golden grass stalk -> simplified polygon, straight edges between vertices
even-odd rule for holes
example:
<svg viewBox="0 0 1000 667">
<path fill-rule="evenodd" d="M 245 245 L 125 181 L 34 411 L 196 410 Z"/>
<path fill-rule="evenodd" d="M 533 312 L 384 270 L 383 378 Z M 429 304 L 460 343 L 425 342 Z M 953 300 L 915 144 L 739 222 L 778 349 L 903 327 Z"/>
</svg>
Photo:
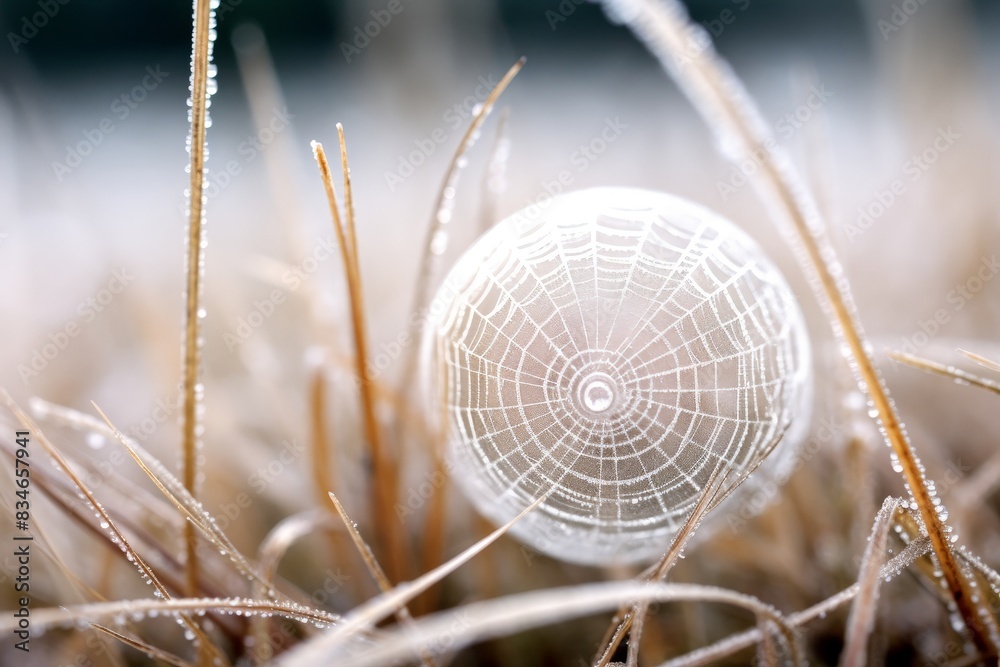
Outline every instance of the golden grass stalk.
<svg viewBox="0 0 1000 667">
<path fill-rule="evenodd" d="M 317 507 L 326 508 L 326 494 L 336 490 L 331 470 L 335 454 L 333 441 L 329 434 L 326 417 L 326 377 L 324 365 L 320 364 L 313 371 L 309 386 L 310 435 L 312 460 L 311 470 L 313 475 L 314 489 Z M 340 534 L 335 531 L 328 531 L 330 554 L 339 563 L 347 563 L 345 546 L 342 542 Z"/>
<path fill-rule="evenodd" d="M 255 598 L 268 598 L 268 591 L 274 588 L 278 568 L 287 551 L 299 540 L 311 536 L 318 530 L 325 530 L 331 533 L 337 527 L 333 522 L 333 518 L 325 511 L 316 508 L 284 518 L 272 528 L 258 547 L 257 562 L 261 577 L 265 580 L 266 586 L 255 585 Z M 266 646 L 270 641 L 268 630 L 271 619 L 267 616 L 252 616 L 251 621 L 251 632 L 256 646 Z M 254 664 L 260 664 L 263 657 L 256 654 L 252 656 Z"/>
<path fill-rule="evenodd" d="M 510 521 L 437 568 L 425 573 L 413 581 L 398 585 L 391 590 L 357 607 L 339 623 L 328 632 L 289 654 L 280 664 L 296 666 L 314 661 L 319 661 L 361 632 L 372 627 L 421 594 L 469 561 L 510 530 L 514 525 L 548 498 L 548 494 L 540 497 Z"/>
<path fill-rule="evenodd" d="M 720 465 L 707 481 L 704 491 L 687 519 L 675 537 L 668 550 L 657 564 L 648 580 L 658 582 L 663 581 L 679 557 L 700 523 L 711 508 L 715 506 L 717 497 L 722 494 L 727 472 Z M 638 667 L 639 655 L 642 633 L 642 623 L 648 611 L 648 603 L 641 603 L 632 610 L 631 617 L 637 625 L 632 629 L 628 649 L 628 667 Z M 606 654 L 609 659 L 615 649 L 611 648 Z M 627 622 L 622 624 L 627 629 Z"/>
<path fill-rule="evenodd" d="M 984 367 L 996 372 L 1000 372 L 1000 363 L 966 350 L 960 349 L 957 351 L 971 360 Z"/>
<path fill-rule="evenodd" d="M 443 229 L 450 219 L 450 205 L 454 198 L 455 187 L 465 163 L 464 158 L 479 137 L 480 129 L 492 110 L 496 102 L 525 64 L 527 59 L 522 56 L 505 74 L 489 94 L 482 104 L 475 109 L 470 123 L 449 163 L 443 183 L 438 193 L 433 209 L 433 216 L 425 238 L 420 269 L 416 281 L 410 310 L 410 314 L 421 313 L 430 302 L 432 284 L 440 258 L 446 248 L 447 243 L 440 243 L 438 239 L 447 239 Z M 410 396 L 417 366 L 418 346 L 411 346 L 411 350 L 405 355 L 401 386 L 405 396 Z"/>
<path fill-rule="evenodd" d="M 257 24 L 243 23 L 236 28 L 233 38 L 240 43 L 235 52 L 241 81 L 246 92 L 255 126 L 266 127 L 274 110 L 286 107 L 285 99 L 264 32 Z M 270 148 L 263 154 L 271 192 L 282 219 L 282 229 L 286 236 L 286 250 L 297 261 L 309 255 L 308 230 L 303 218 L 297 190 L 299 184 L 295 176 L 295 155 L 297 144 L 292 126 L 275 135 L 274 150 Z M 328 350 L 332 362 L 343 368 L 353 368 L 354 360 L 335 345 L 331 318 L 324 307 L 315 281 L 306 279 L 295 293 L 303 301 L 308 313 L 307 321 L 314 339 Z M 324 404 L 319 413 L 315 412 L 318 391 L 325 394 L 324 379 L 318 370 L 310 385 L 310 412 L 313 428 L 312 455 L 332 461 L 333 457 L 321 448 L 334 446 L 330 439 L 316 430 L 316 417 L 323 418 Z M 313 471 L 317 482 L 317 507 L 328 507 L 326 494 L 334 486 L 320 484 L 322 478 L 328 478 L 328 467 L 314 467 Z M 347 552 L 340 534 L 335 532 L 330 535 L 332 553 L 342 556 Z M 385 401 L 388 388 L 376 382 L 376 397 Z"/>
<path fill-rule="evenodd" d="M 442 456 L 438 455 L 434 457 L 433 479 L 442 479 L 441 483 L 428 502 L 428 508 L 422 532 L 421 571 L 428 571 L 440 564 L 444 556 L 446 531 L 445 527 L 446 521 L 445 516 L 450 480 L 448 473 L 445 469 Z M 414 608 L 421 614 L 438 607 L 437 589 L 432 589 L 415 602 Z"/>
<path fill-rule="evenodd" d="M 703 667 L 753 646 L 761 641 L 763 637 L 759 627 L 720 640 L 711 645 L 697 649 L 679 657 L 664 662 L 658 667 Z M 787 624 L 794 629 L 800 627 L 811 621 L 821 618 L 854 599 L 860 590 L 860 583 L 855 584 L 802 611 L 791 614 L 786 617 Z M 888 562 L 879 569 L 879 576 L 883 579 L 894 579 L 913 563 L 931 551 L 930 541 L 925 537 L 919 537 L 908 545 Z"/>
<path fill-rule="evenodd" d="M 623 598 L 646 603 L 692 601 L 716 603 L 742 608 L 774 625 L 782 635 L 793 632 L 790 625 L 776 609 L 751 596 L 713 586 L 643 582 L 631 580 L 545 589 L 474 603 L 417 619 L 413 629 L 395 628 L 378 635 L 358 652 L 339 653 L 329 649 L 322 653 L 292 651 L 277 662 L 279 666 L 316 667 L 339 663 L 337 658 L 349 660 L 352 667 L 373 667 L 396 664 L 405 659 L 416 647 L 445 646 L 450 651 L 487 639 L 505 636 L 528 629 L 547 625 L 615 608 Z M 793 650 L 790 660 L 794 664 L 801 664 Z M 322 636 L 314 645 L 324 641 Z"/>
<path fill-rule="evenodd" d="M 299 540 L 311 536 L 318 530 L 333 531 L 338 527 L 328 513 L 318 509 L 312 509 L 286 517 L 272 528 L 258 547 L 257 562 L 260 574 L 267 585 L 259 596 L 268 597 L 267 590 L 273 587 L 279 565 L 289 549 Z"/>
<path fill-rule="evenodd" d="M 106 414 L 95 404 L 95 408 L 107 424 L 110 430 L 126 449 L 129 454 L 141 469 L 167 499 L 185 517 L 185 524 L 198 529 L 247 579 L 263 586 L 270 596 L 276 595 L 251 562 L 235 547 L 210 514 L 206 511 L 192 494 L 157 460 L 137 443 L 132 442 L 112 424 Z"/>
<path fill-rule="evenodd" d="M 95 589 L 83 581 L 73 572 L 60 555 L 52 541 L 48 536 L 44 523 L 38 522 L 33 526 L 35 543 L 41 547 L 41 551 L 55 566 L 61 575 L 65 577 L 72 587 L 79 595 L 82 600 L 103 601 L 107 599 L 100 590 L 109 590 L 107 585 Z M 125 666 L 119 653 L 108 650 L 107 656 L 112 664 Z M 38 486 L 48 495 L 51 490 L 43 483 Z M 106 637 L 100 637 L 101 641 L 110 650 L 110 643 Z M 99 632 L 105 629 L 93 624 L 94 629 Z M 100 537 L 107 537 L 107 533 L 99 532 Z M 57 499 L 56 505 L 62 506 Z M 110 573 L 110 566 L 106 569 Z"/>
<path fill-rule="evenodd" d="M 67 484 L 55 479 L 42 468 L 37 468 L 32 474 L 33 483 L 68 517 L 76 522 L 78 526 L 111 547 L 113 555 L 120 551 L 120 545 L 114 541 L 116 536 L 105 531 L 92 522 L 93 514 L 80 502 L 79 493 L 71 481 Z M 118 525 L 127 528 L 138 540 L 147 544 L 153 543 L 146 535 L 142 535 L 142 530 L 126 518 L 119 518 Z M 169 572 L 163 572 L 159 576 L 169 590 L 180 591 L 183 587 L 183 581 L 173 580 Z M 182 567 L 172 554 L 163 549 L 157 549 L 157 554 L 164 562 L 180 571 Z M 100 601 L 100 595 L 93 598 Z"/>
<path fill-rule="evenodd" d="M 979 376 L 955 367 L 946 365 L 916 356 L 900 352 L 890 352 L 889 355 L 892 359 L 929 373 L 951 378 L 957 383 L 980 388 L 1000 395 L 1000 382 Z"/>
<path fill-rule="evenodd" d="M 324 506 L 319 502 L 325 499 L 325 495 L 336 488 L 331 473 L 332 442 L 329 438 L 325 416 L 326 410 L 326 382 L 323 366 L 319 365 L 313 371 L 309 386 L 309 408 L 312 463 L 311 467 L 317 506 Z M 336 543 L 331 541 L 331 554 L 340 555 Z"/>
<path fill-rule="evenodd" d="M 430 442 L 431 458 L 434 472 L 441 481 L 436 493 L 432 494 L 424 521 L 423 532 L 423 553 L 422 571 L 426 572 L 434 569 L 443 561 L 445 544 L 446 503 L 451 479 L 446 468 L 445 454 L 443 447 L 445 432 L 443 427 L 447 422 L 447 408 L 444 400 L 436 402 L 437 414 L 432 420 L 435 426 L 432 430 L 432 435 L 426 442 Z M 437 590 L 431 589 L 415 601 L 415 607 L 422 613 L 438 608 Z M 491 526 L 487 523 L 487 532 Z"/>
<path fill-rule="evenodd" d="M 372 517 L 380 547 L 387 563 L 389 577 L 395 582 L 405 578 L 405 564 L 402 537 L 393 513 L 398 475 L 396 463 L 386 449 L 376 417 L 373 383 L 367 372 L 367 336 L 354 225 L 353 204 L 343 127 L 337 124 L 344 178 L 346 225 L 342 220 L 329 164 L 322 144 L 313 140 L 312 147 L 324 185 L 347 279 L 355 348 L 355 372 L 360 383 L 362 411 L 364 430 L 372 461 L 373 477 L 370 481 Z"/>
<path fill-rule="evenodd" d="M 183 391 L 181 412 L 182 450 L 182 476 L 185 487 L 196 497 L 199 476 L 198 447 L 200 436 L 200 418 L 199 414 L 201 365 L 200 361 L 202 280 L 203 276 L 204 198 L 209 67 L 211 58 L 211 25 L 214 20 L 210 0 L 194 0 L 194 18 L 191 85 L 190 136 L 190 183 L 186 273 L 186 290 L 182 352 Z M 198 588 L 197 540 L 193 525 L 184 523 L 184 541 L 187 595 L 197 596 Z"/>
<path fill-rule="evenodd" d="M 123 616 L 138 618 L 165 615 L 172 615 L 184 621 L 195 614 L 214 612 L 247 616 L 264 615 L 280 616 L 298 622 L 320 627 L 328 627 L 338 622 L 339 616 L 293 603 L 237 597 L 217 598 L 188 598 L 127 600 L 86 604 L 67 607 L 33 610 L 32 624 L 37 628 L 74 625 L 79 621 L 94 622 L 98 619 L 113 619 Z M 0 619 L 0 631 L 9 632 L 16 624 L 16 619 L 4 617 Z M 215 652 L 221 666 L 230 664 L 221 653 Z"/>
<path fill-rule="evenodd" d="M 8 406 L 23 426 L 33 432 L 45 451 L 51 456 L 76 487 L 86 502 L 96 513 L 103 526 L 117 542 L 121 552 L 135 565 L 143 579 L 149 583 L 163 600 L 169 601 L 171 596 L 156 574 L 135 549 L 133 549 L 125 535 L 118 527 L 110 515 L 96 498 L 91 490 L 73 470 L 72 466 L 30 418 L 9 396 L 5 396 Z M 200 654 L 216 660 L 218 665 L 229 665 L 228 661 L 201 628 L 190 616 L 182 615 L 178 619 L 197 637 Z M 35 612 L 33 622 L 38 623 L 39 612 Z"/>
<path fill-rule="evenodd" d="M 505 74 L 480 105 L 475 108 L 470 123 L 451 158 L 432 210 L 433 214 L 425 239 L 421 262 L 411 305 L 411 314 L 421 313 L 429 303 L 432 283 L 440 259 L 448 243 L 439 243 L 439 239 L 447 240 L 444 228 L 450 220 L 457 184 L 465 163 L 467 154 L 479 137 L 483 123 L 487 119 L 499 98 L 526 63 L 526 57 L 521 57 Z M 445 482 L 430 501 L 422 533 L 422 569 L 427 572 L 442 562 L 444 551 L 444 515 L 446 507 L 447 475 L 445 475 L 440 433 L 435 432 L 430 440 L 434 473 L 443 475 Z M 413 404 L 412 393 L 420 345 L 414 344 L 404 354 L 400 385 L 404 405 L 408 411 Z M 501 123 L 491 166 L 502 152 L 504 118 Z M 434 607 L 434 598 L 429 594 L 416 604 L 421 609 Z M 395 425 L 396 440 L 402 443 L 403 421 L 398 419 Z"/>
<path fill-rule="evenodd" d="M 858 318 L 850 288 L 826 232 L 825 225 L 810 193 L 801 183 L 791 163 L 763 121 L 762 116 L 736 76 L 716 53 L 705 31 L 691 23 L 678 0 L 638 0 L 627 2 L 604 0 L 609 9 L 644 42 L 695 105 L 735 164 L 744 159 L 759 158 L 762 178 L 754 182 L 760 194 L 774 212 L 814 290 L 838 339 L 843 343 L 860 390 L 867 396 L 886 439 L 902 466 L 904 479 L 919 511 L 950 593 L 977 649 L 984 656 L 997 656 L 995 621 L 991 615 L 982 615 L 970 595 L 968 584 L 957 563 L 947 531 L 926 480 L 922 466 L 904 430 L 882 378 L 875 365 Z"/>
<path fill-rule="evenodd" d="M 889 530 L 900 501 L 896 498 L 888 497 L 884 501 L 880 510 L 876 516 L 870 537 L 864 553 L 859 578 L 859 591 L 854 601 L 847 625 L 845 644 L 839 663 L 841 667 L 864 667 L 868 659 L 868 643 L 875 624 L 877 605 L 882 579 L 878 574 L 886 553 Z"/>
<path fill-rule="evenodd" d="M 121 633 L 98 623 L 92 623 L 91 627 L 95 630 L 144 654 L 148 657 L 157 661 L 177 667 L 191 667 L 192 663 L 138 638 Z"/>
<path fill-rule="evenodd" d="M 328 495 L 362 558 L 366 567 L 382 593 L 387 593 L 392 589 L 392 585 L 386 576 L 370 548 L 364 540 L 357 528 L 334 493 L 330 492 Z M 412 626 L 413 619 L 407 607 L 403 605 L 396 610 L 396 617 L 400 623 Z M 435 661 L 427 652 L 422 650 L 417 652 L 419 658 L 426 667 L 434 667 Z"/>
<path fill-rule="evenodd" d="M 681 554 L 705 515 L 721 503 L 757 469 L 783 439 L 785 431 L 761 454 L 755 463 L 729 483 L 731 469 L 721 461 L 708 479 L 698 500 L 685 522 L 674 537 L 668 549 L 658 562 L 649 568 L 641 575 L 640 580 L 651 581 L 663 581 Z M 596 667 L 606 667 L 620 644 L 628 633 L 634 622 L 646 613 L 648 604 L 623 605 L 614 616 L 601 644 L 604 648 L 592 661 Z M 638 660 L 638 652 L 642 631 L 640 626 L 630 637 L 628 658 L 630 663 L 629 667 L 634 667 Z"/>
<path fill-rule="evenodd" d="M 961 560 L 979 575 L 981 582 L 981 589 L 989 598 L 988 603 L 992 608 L 996 608 L 1000 603 L 1000 574 L 995 570 L 984 563 L 981 559 L 967 551 L 962 551 L 960 555 Z"/>
<path fill-rule="evenodd" d="M 674 537 L 669 548 L 657 563 L 645 571 L 639 580 L 647 581 L 662 581 L 666 576 L 704 516 L 710 510 L 724 480 L 720 478 L 723 468 L 718 466 L 707 482 L 696 504 L 680 529 Z M 632 629 L 632 634 L 629 644 L 628 657 L 629 663 L 635 664 L 638 660 L 638 648 L 641 640 L 642 626 L 638 625 L 633 628 L 634 624 L 644 617 L 648 608 L 648 604 L 621 605 L 600 645 L 606 647 L 592 660 L 596 667 L 606 667 L 620 644 Z"/>
</svg>

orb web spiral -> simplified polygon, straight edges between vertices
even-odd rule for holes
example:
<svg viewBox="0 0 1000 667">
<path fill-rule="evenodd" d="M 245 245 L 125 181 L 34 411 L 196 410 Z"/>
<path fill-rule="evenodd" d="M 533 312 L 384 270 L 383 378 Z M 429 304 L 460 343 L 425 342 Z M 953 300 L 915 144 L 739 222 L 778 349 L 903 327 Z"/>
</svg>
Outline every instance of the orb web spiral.
<svg viewBox="0 0 1000 667">
<path fill-rule="evenodd" d="M 594 564 L 645 560 L 660 555 L 694 506 L 716 467 L 727 466 L 732 480 L 756 467 L 793 420 L 807 411 L 809 351 L 800 312 L 784 280 L 755 243 L 728 221 L 701 207 L 669 195 L 634 189 L 602 188 L 561 195 L 505 219 L 477 241 L 452 268 L 434 302 L 431 338 L 453 476 L 480 512 L 497 522 L 507 521 L 535 499 L 551 491 L 546 501 L 513 528 L 514 535 L 541 552 L 570 561 Z"/>
</svg>

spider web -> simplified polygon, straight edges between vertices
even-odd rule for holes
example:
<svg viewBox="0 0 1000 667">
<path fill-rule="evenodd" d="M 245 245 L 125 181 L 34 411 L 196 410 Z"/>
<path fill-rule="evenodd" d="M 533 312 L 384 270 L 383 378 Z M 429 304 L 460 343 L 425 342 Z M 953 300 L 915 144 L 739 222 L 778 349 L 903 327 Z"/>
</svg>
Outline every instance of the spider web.
<svg viewBox="0 0 1000 667">
<path fill-rule="evenodd" d="M 781 276 L 751 240 L 728 222 L 703 209 L 667 195 L 628 189 L 597 189 L 556 197 L 534 221 L 524 212 L 501 223 L 473 246 L 452 270 L 443 287 L 448 305 L 436 324 L 437 353 L 442 366 L 454 476 L 482 513 L 503 522 L 542 494 L 553 491 L 539 509 L 515 527 L 515 534 L 544 551 L 569 560 L 593 562 L 654 556 L 683 521 L 718 465 L 729 465 L 736 478 L 755 467 L 790 422 L 804 383 L 802 319 Z"/>
</svg>

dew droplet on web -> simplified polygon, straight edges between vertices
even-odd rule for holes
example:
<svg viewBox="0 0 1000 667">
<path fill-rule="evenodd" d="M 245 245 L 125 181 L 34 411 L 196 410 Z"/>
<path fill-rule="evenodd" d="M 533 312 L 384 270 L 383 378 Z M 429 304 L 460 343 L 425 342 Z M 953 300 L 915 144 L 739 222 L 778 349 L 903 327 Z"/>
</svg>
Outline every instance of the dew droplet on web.
<svg viewBox="0 0 1000 667">
<path fill-rule="evenodd" d="M 446 251 L 448 242 L 448 234 L 443 230 L 437 230 L 433 236 L 430 247 L 431 253 L 435 255 L 441 255 Z"/>
</svg>

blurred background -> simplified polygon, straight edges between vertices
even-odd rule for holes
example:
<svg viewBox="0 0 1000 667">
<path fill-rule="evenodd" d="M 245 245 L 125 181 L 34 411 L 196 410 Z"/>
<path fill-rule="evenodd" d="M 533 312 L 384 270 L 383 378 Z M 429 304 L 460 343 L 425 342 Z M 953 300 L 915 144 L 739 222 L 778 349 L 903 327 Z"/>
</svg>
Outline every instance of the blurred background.
<svg viewBox="0 0 1000 667">
<path fill-rule="evenodd" d="M 508 171 L 495 207 L 501 217 L 546 194 L 562 169 L 572 172 L 571 188 L 618 183 L 671 191 L 716 208 L 752 231 L 793 279 L 797 277 L 744 177 L 715 153 L 709 131 L 628 31 L 608 24 L 600 7 L 587 2 L 408 2 L 395 15 L 380 3 L 227 1 L 219 7 L 218 91 L 211 108 L 208 297 L 227 295 L 208 320 L 207 358 L 231 357 L 221 337 L 254 302 L 256 259 L 297 260 L 283 241 L 297 225 L 305 242 L 329 231 L 308 141 L 335 142 L 334 123 L 344 123 L 351 151 L 368 304 L 376 340 L 393 338 L 406 321 L 398 300 L 413 276 L 436 190 L 475 104 L 520 55 L 529 63 L 500 102 L 510 107 Z M 7 45 L 0 53 L 0 195 L 4 204 L 0 269 L 11 286 L 1 297 L 5 312 L 22 313 L 19 325 L 6 327 L 1 380 L 15 391 L 58 395 L 87 378 L 114 377 L 119 367 L 135 400 L 165 380 L 133 377 L 137 369 L 112 340 L 131 340 L 125 300 L 156 311 L 168 337 L 176 331 L 182 246 L 190 12 L 185 3 L 47 2 L 7 0 L 0 7 L 0 21 Z M 946 299 L 953 282 L 966 279 L 995 235 L 996 117 L 1000 8 L 994 3 L 797 2 L 726 1 L 689 3 L 693 16 L 711 32 L 815 187 L 852 272 L 868 330 L 911 336 L 939 306 L 948 309 L 947 334 L 966 335 L 993 321 L 992 298 L 977 298 L 957 313 Z M 13 371 L 101 285 L 118 265 L 130 267 L 136 283 L 41 373 L 26 383 Z M 480 217 L 485 172 L 495 135 L 495 118 L 487 127 L 459 189 L 457 221 Z M 335 262 L 326 262 L 313 279 L 333 310 L 343 307 Z M 476 235 L 476 224 L 454 224 L 454 253 Z M 913 165 L 911 158 L 926 151 L 935 160 Z"/>
<path fill-rule="evenodd" d="M 626 30 L 610 24 L 599 6 L 578 0 L 376 0 L 372 2 L 221 0 L 215 55 L 218 89 L 211 106 L 205 305 L 206 504 L 216 512 L 237 492 L 265 479 L 253 517 L 234 527 L 236 543 L 250 550 L 279 519 L 310 505 L 303 459 L 270 477 L 259 474 L 283 446 L 308 439 L 306 388 L 311 369 L 325 360 L 334 369 L 329 412 L 346 458 L 358 452 L 356 393 L 348 379 L 350 344 L 345 283 L 309 141 L 316 139 L 335 155 L 337 122 L 345 126 L 355 190 L 359 249 L 373 354 L 384 354 L 377 377 L 389 386 L 399 377 L 402 334 L 412 334 L 407 311 L 436 194 L 474 107 L 520 56 L 528 62 L 501 99 L 462 173 L 444 266 L 448 266 L 484 225 L 554 193 L 562 172 L 568 189 L 625 184 L 677 193 L 717 210 L 748 230 L 783 269 L 806 310 L 815 345 L 823 415 L 850 385 L 832 361 L 831 335 L 799 270 L 746 180 L 757 165 L 732 166 L 717 154 L 711 134 L 667 76 Z M 989 457 L 1000 430 L 990 399 L 885 362 L 885 349 L 899 349 L 953 362 L 956 345 L 999 359 L 995 336 L 1000 318 L 998 148 L 1000 144 L 1000 3 L 915 0 L 806 3 L 789 0 L 706 0 L 686 3 L 744 82 L 820 199 L 877 353 L 912 429 L 932 467 L 966 477 Z M 34 396 L 89 412 L 91 399 L 167 463 L 176 461 L 185 215 L 187 109 L 191 24 L 189 4 L 69 0 L 2 0 L 0 8 L 0 314 L 0 383 L 24 406 Z M 505 113 L 509 156 L 495 161 L 499 117 Z M 992 514 L 980 536 L 986 553 L 999 548 Z M 88 456 L 101 462 L 111 450 L 90 439 Z M 788 598 L 788 608 L 815 601 L 813 590 Z M 348 500 L 360 482 L 338 470 Z M 996 488 L 983 498 L 996 505 Z"/>
<path fill-rule="evenodd" d="M 211 108 L 207 295 L 211 303 L 206 352 L 210 365 L 233 358 L 222 339 L 259 294 L 263 260 L 300 261 L 286 243 L 290 228 L 300 229 L 306 248 L 330 229 L 308 141 L 335 142 L 335 122 L 344 123 L 351 152 L 368 307 L 376 342 L 393 339 L 406 322 L 401 296 L 408 294 L 436 192 L 474 106 L 522 54 L 529 62 L 498 105 L 509 107 L 509 161 L 494 208 L 501 217 L 547 195 L 563 169 L 571 171 L 570 188 L 616 184 L 668 190 L 715 208 L 749 229 L 795 281 L 799 278 L 741 172 L 717 156 L 710 134 L 670 81 L 627 31 L 609 24 L 599 6 L 586 2 L 402 2 L 396 15 L 379 3 L 227 1 L 218 8 L 218 89 Z M 113 342 L 134 340 L 135 302 L 162 318 L 158 336 L 176 336 L 181 281 L 190 13 L 185 3 L 35 2 L 6 0 L 0 7 L 0 23 L 7 45 L 0 53 L 0 195 L 4 204 L 0 269 L 11 288 L 2 293 L 4 312 L 19 314 L 18 325 L 5 327 L 1 380 L 16 393 L 66 396 L 101 377 L 139 402 L 151 388 L 173 386 L 165 377 L 137 377 L 138 367 Z M 759 0 L 690 2 L 691 12 L 714 36 L 817 191 L 852 275 L 869 331 L 911 337 L 940 306 L 949 312 L 944 334 L 962 336 L 995 322 L 996 284 L 961 308 L 948 301 L 948 291 L 971 275 L 996 235 L 996 118 L 1000 7 L 991 2 L 832 2 L 821 5 Z M 25 383 L 15 369 L 112 277 L 113 267 L 127 267 L 136 281 L 75 337 L 71 346 Z M 487 125 L 458 192 L 451 256 L 477 235 L 483 194 L 497 120 Z M 336 261 L 322 263 L 311 278 L 335 315 L 344 307 Z M 166 359 L 156 372 L 170 375 L 176 359 Z"/>
</svg>

